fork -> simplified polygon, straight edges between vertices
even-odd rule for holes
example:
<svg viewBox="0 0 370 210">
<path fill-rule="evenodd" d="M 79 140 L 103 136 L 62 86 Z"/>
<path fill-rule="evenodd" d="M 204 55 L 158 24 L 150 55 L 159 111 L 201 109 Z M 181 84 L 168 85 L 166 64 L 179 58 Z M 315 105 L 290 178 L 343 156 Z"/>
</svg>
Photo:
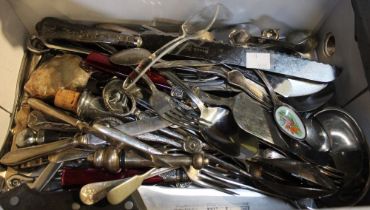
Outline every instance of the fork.
<svg viewBox="0 0 370 210">
<path fill-rule="evenodd" d="M 172 82 L 176 85 L 180 87 L 187 95 L 196 105 L 198 108 L 200 112 L 200 114 L 199 118 L 195 119 L 194 118 L 196 124 L 199 125 L 211 126 L 213 124 L 218 120 L 213 118 L 218 116 L 217 113 L 221 113 L 225 112 L 225 108 L 219 107 L 210 107 L 206 106 L 200 98 L 194 94 L 192 90 L 188 87 L 173 73 L 169 71 L 162 71 L 161 74 L 165 76 Z"/>
<path fill-rule="evenodd" d="M 258 158 L 250 161 L 246 161 L 247 164 L 252 166 L 257 164 L 263 167 L 266 171 L 270 170 L 274 171 L 278 169 L 286 172 L 294 176 L 298 177 L 302 180 L 306 180 L 310 183 L 320 186 L 326 189 L 335 189 L 341 187 L 342 181 L 343 176 L 339 175 L 338 173 L 334 173 L 331 169 L 320 168 L 316 165 L 311 164 L 306 162 L 299 161 L 291 159 L 282 158 L 276 159 L 270 159 Z"/>
<path fill-rule="evenodd" d="M 151 95 L 149 99 L 149 103 L 153 109 L 159 116 L 168 121 L 176 125 L 194 130 L 197 130 L 197 119 L 192 118 L 187 112 L 189 111 L 184 110 L 179 106 L 177 105 L 175 100 L 171 98 L 168 94 L 157 89 L 157 88 L 147 75 L 145 75 L 142 77 L 148 86 L 151 92 Z M 132 88 L 125 94 L 132 94 Z"/>
<path fill-rule="evenodd" d="M 233 191 L 227 189 L 245 189 L 259 193 L 278 198 L 285 200 L 286 198 L 274 193 L 268 192 L 242 183 L 224 175 L 220 173 L 216 170 L 208 166 L 201 169 L 196 169 L 190 166 L 190 167 L 184 169 L 189 179 L 196 185 L 207 188 L 211 188 L 227 194 L 236 195 L 238 194 Z M 251 178 L 251 175 L 247 176 Z"/>
<path fill-rule="evenodd" d="M 230 190 L 228 190 L 222 187 L 224 184 L 223 182 L 206 175 L 207 174 L 201 173 L 201 170 L 196 169 L 191 166 L 188 167 L 184 169 L 189 179 L 195 184 L 202 187 L 207 188 L 211 188 L 227 194 L 235 195 L 238 194 Z M 220 185 L 222 186 L 217 186 L 216 184 Z"/>
</svg>

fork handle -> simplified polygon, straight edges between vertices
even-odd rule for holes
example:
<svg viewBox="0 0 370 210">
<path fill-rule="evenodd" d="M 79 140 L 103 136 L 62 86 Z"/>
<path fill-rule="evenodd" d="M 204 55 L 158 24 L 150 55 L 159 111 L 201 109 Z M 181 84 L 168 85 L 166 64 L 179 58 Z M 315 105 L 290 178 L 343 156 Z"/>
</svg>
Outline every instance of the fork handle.
<svg viewBox="0 0 370 210">
<path fill-rule="evenodd" d="M 190 98 L 197 106 L 200 110 L 202 110 L 206 108 L 204 104 L 200 98 L 194 94 L 194 92 L 186 85 L 173 73 L 169 71 L 162 71 L 161 74 L 162 74 L 172 81 L 175 85 L 179 86 Z"/>
<path fill-rule="evenodd" d="M 198 89 L 197 93 L 200 99 L 206 103 L 208 104 L 220 106 L 225 106 L 231 109 L 232 109 L 233 106 L 235 101 L 235 97 L 225 98 L 210 94 L 207 93 L 203 91 L 199 90 Z"/>
</svg>

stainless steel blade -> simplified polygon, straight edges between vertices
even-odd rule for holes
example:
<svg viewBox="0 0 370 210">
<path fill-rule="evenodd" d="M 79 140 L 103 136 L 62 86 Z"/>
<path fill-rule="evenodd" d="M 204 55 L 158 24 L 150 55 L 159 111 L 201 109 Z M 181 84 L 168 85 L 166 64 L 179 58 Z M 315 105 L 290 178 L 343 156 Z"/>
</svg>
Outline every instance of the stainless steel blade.
<svg viewBox="0 0 370 210">
<path fill-rule="evenodd" d="M 123 132 L 127 135 L 132 136 L 138 136 L 146 134 L 155 131 L 165 128 L 171 125 L 171 123 L 158 117 L 149 117 L 151 118 L 146 118 L 139 120 L 127 123 L 113 127 L 116 129 Z M 95 141 L 100 139 L 101 138 L 97 137 L 91 133 L 87 133 L 89 134 L 85 134 L 86 138 L 90 141 Z M 143 138 L 147 138 L 149 136 L 143 136 Z M 154 137 L 154 134 L 151 136 Z"/>
<path fill-rule="evenodd" d="M 227 44 L 215 42 L 208 42 L 193 40 L 183 44 L 170 53 L 174 55 L 197 59 L 207 60 L 216 63 L 220 63 L 240 66 L 253 69 L 258 69 L 269 72 L 297 78 L 320 82 L 331 82 L 336 78 L 337 74 L 336 69 L 330 65 L 285 54 L 276 52 L 254 48 L 235 47 Z M 151 34 L 146 34 L 144 37 L 142 34 L 143 43 L 142 47 L 153 51 L 169 41 L 173 37 Z"/>
<path fill-rule="evenodd" d="M 294 97 L 310 95 L 318 92 L 327 87 L 327 83 L 315 83 L 304 81 L 286 78 L 277 83 L 274 84 L 274 91 L 284 97 Z"/>
</svg>

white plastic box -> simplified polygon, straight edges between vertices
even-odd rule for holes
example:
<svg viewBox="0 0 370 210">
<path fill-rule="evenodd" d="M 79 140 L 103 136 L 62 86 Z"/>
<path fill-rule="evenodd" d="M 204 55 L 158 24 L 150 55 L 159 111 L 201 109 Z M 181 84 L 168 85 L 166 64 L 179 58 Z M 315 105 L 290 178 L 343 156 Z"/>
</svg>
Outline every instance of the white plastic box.
<svg viewBox="0 0 370 210">
<path fill-rule="evenodd" d="M 34 32 L 34 25 L 44 17 L 51 16 L 67 19 L 103 22 L 114 22 L 119 23 L 125 20 L 150 20 L 157 18 L 183 20 L 195 11 L 203 7 L 216 2 L 222 2 L 234 14 L 227 23 L 240 23 L 255 20 L 263 28 L 279 28 L 284 31 L 292 28 L 312 30 L 317 31 L 321 40 L 326 33 L 331 32 L 335 37 L 336 50 L 335 55 L 322 61 L 342 67 L 342 72 L 336 83 L 336 99 L 339 105 L 351 113 L 360 124 L 366 136 L 370 136 L 370 95 L 364 69 L 354 34 L 354 13 L 350 0 L 223 0 L 216 1 L 210 0 L 108 0 L 103 1 L 95 0 L 56 0 L 52 1 L 44 0 L 0 0 L 0 109 L 0 147 L 8 132 L 11 113 L 13 109 L 18 74 L 23 56 L 25 39 L 27 35 Z"/>
</svg>

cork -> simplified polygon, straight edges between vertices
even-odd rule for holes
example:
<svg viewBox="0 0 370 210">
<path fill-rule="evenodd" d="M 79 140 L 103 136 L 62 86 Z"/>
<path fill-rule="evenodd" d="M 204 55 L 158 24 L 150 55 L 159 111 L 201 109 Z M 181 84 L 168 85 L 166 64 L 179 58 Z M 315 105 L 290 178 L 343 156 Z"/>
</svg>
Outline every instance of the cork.
<svg viewBox="0 0 370 210">
<path fill-rule="evenodd" d="M 60 108 L 71 111 L 76 113 L 77 111 L 77 107 L 79 98 L 81 93 L 72 90 L 64 89 L 59 89 L 56 94 L 54 100 L 54 105 Z"/>
</svg>

